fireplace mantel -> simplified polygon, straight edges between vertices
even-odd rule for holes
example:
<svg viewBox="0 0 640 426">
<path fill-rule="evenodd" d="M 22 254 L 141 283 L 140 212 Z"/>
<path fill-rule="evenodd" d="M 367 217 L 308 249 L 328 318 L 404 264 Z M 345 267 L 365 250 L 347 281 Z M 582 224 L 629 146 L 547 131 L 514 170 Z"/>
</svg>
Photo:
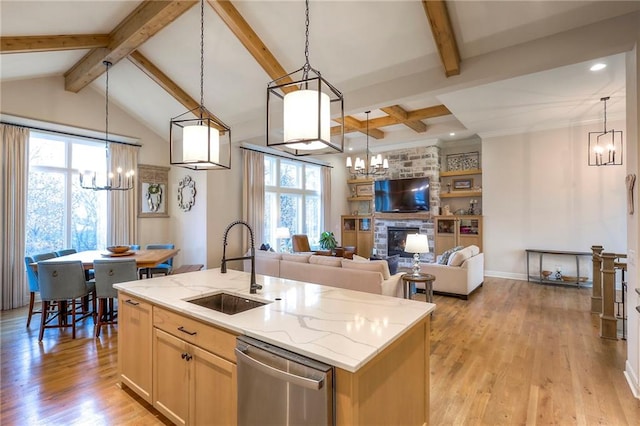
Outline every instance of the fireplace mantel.
<svg viewBox="0 0 640 426">
<path fill-rule="evenodd" d="M 389 220 L 431 220 L 432 216 L 430 212 L 418 213 L 416 212 L 411 213 L 374 213 L 374 219 Z"/>
</svg>

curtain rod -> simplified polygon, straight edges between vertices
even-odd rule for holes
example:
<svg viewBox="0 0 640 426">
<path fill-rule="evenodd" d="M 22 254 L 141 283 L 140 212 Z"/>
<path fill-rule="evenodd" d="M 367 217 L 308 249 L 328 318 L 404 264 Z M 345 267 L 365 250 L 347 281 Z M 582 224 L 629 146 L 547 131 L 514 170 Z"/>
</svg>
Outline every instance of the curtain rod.
<svg viewBox="0 0 640 426">
<path fill-rule="evenodd" d="M 33 126 L 14 123 L 4 121 L 0 121 L 0 124 L 8 125 L 42 132 L 58 134 L 62 135 L 75 137 L 84 139 L 88 139 L 103 142 L 105 142 L 105 139 L 92 136 L 76 134 L 74 133 L 37 127 Z M 134 143 L 113 140 L 107 139 L 107 143 L 111 143 L 142 147 L 142 145 Z"/>
<path fill-rule="evenodd" d="M 329 164 L 313 161 L 301 159 L 292 155 L 287 155 L 274 152 L 275 151 L 271 149 L 267 149 L 263 147 L 255 146 L 247 144 L 242 144 L 244 145 L 240 145 L 240 148 L 246 150 L 263 153 L 264 154 L 282 158 L 295 161 L 299 161 L 304 163 L 311 164 L 323 167 L 333 168 L 333 166 Z"/>
</svg>

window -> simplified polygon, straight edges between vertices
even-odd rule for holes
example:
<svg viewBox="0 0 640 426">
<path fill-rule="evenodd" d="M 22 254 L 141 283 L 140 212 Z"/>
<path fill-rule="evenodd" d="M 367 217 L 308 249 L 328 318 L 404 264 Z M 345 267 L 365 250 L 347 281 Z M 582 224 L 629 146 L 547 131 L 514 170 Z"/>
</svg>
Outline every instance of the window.
<svg viewBox="0 0 640 426">
<path fill-rule="evenodd" d="M 32 131 L 29 142 L 29 170 L 27 195 L 26 242 L 26 254 L 48 252 L 73 247 L 79 251 L 95 249 L 106 246 L 107 199 L 105 191 L 94 191 L 82 189 L 79 184 L 79 173 L 88 168 L 97 169 L 97 173 L 104 173 L 106 168 L 106 153 L 104 145 L 73 137 Z"/>
<path fill-rule="evenodd" d="M 322 214 L 322 191 L 321 166 L 311 164 L 293 160 L 265 155 L 265 234 L 264 239 L 275 247 L 277 242 L 274 236 L 277 227 L 287 227 L 291 234 L 306 234 L 312 246 L 317 245 L 320 235 L 323 221 Z"/>
</svg>

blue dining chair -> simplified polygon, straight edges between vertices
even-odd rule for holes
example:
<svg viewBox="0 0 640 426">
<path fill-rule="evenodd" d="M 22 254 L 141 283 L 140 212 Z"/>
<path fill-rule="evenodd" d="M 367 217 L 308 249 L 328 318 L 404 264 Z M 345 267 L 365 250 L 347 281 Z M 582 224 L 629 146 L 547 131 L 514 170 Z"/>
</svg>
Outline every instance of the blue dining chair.
<svg viewBox="0 0 640 426">
<path fill-rule="evenodd" d="M 113 300 L 117 299 L 117 290 L 113 288 L 113 284 L 117 283 L 138 280 L 138 275 L 136 261 L 133 259 L 94 259 L 95 279 L 95 285 L 98 310 L 95 325 L 95 338 L 99 337 L 102 326 L 108 324 L 117 324 L 117 315 Z"/>
<path fill-rule="evenodd" d="M 29 308 L 27 322 L 27 327 L 29 327 L 33 314 L 42 314 L 42 310 L 34 310 L 35 300 L 35 295 L 39 292 L 38 275 L 37 270 L 30 266 L 32 263 L 57 257 L 55 253 L 51 252 L 49 253 L 44 253 L 31 256 L 25 256 L 25 262 L 28 280 L 30 295 Z"/>
<path fill-rule="evenodd" d="M 73 248 L 71 248 L 67 249 L 59 250 L 55 252 L 58 257 L 59 257 L 71 254 L 77 253 L 77 250 Z"/>
<path fill-rule="evenodd" d="M 146 274 L 146 278 L 152 278 L 154 274 L 160 274 L 167 275 L 171 273 L 173 265 L 173 258 L 171 258 L 166 261 L 152 268 L 147 268 L 140 270 L 140 276 L 142 279 L 142 274 Z M 148 250 L 159 249 L 174 249 L 176 245 L 172 244 L 149 244 L 144 247 Z"/>
<path fill-rule="evenodd" d="M 42 304 L 41 324 L 38 341 L 42 341 L 45 328 L 72 328 L 72 339 L 76 338 L 76 321 L 95 315 L 96 306 L 95 289 L 95 283 L 86 280 L 83 266 L 81 261 L 51 261 L 49 262 L 38 262 L 38 279 Z M 93 311 L 89 311 L 88 307 L 83 308 L 82 300 L 93 294 Z M 56 317 L 58 320 L 56 325 L 49 325 Z M 68 323 L 68 316 L 71 316 L 71 324 Z M 77 310 L 80 305 L 80 311 Z"/>
</svg>

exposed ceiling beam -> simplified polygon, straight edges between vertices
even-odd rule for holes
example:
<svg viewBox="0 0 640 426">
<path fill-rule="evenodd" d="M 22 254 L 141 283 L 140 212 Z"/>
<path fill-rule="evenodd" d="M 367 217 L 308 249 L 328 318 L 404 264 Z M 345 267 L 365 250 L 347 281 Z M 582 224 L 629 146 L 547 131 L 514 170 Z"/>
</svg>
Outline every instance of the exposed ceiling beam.
<svg viewBox="0 0 640 426">
<path fill-rule="evenodd" d="M 128 57 L 129 60 L 179 102 L 189 110 L 193 110 L 199 107 L 199 102 L 192 98 L 182 89 L 167 76 L 156 66 L 138 51 L 133 51 Z M 218 121 L 222 121 L 212 114 L 208 117 Z M 223 130 L 221 127 L 217 126 L 218 130 Z"/>
<path fill-rule="evenodd" d="M 109 42 L 109 35 L 105 34 L 87 34 L 85 35 L 65 35 L 43 36 L 30 36 L 0 37 L 0 53 L 24 53 L 43 52 L 67 50 L 88 49 L 103 47 L 107 47 Z"/>
<path fill-rule="evenodd" d="M 359 120 L 354 117 L 350 116 L 345 116 L 344 119 L 344 124 L 343 122 L 345 128 L 344 132 L 347 133 L 356 131 L 361 132 L 365 134 L 367 133 L 367 128 L 366 121 Z M 383 139 L 385 135 L 384 132 L 370 125 L 369 126 L 369 136 L 370 136 L 376 139 Z M 336 126 L 334 131 L 332 127 L 332 135 L 335 132 L 339 132 L 339 126 Z M 335 118 L 334 121 L 338 122 L 342 121 L 338 118 Z"/>
<path fill-rule="evenodd" d="M 412 111 L 406 111 L 406 119 L 400 119 L 390 115 L 369 120 L 369 126 L 370 136 L 377 139 L 384 138 L 384 133 L 374 133 L 378 128 L 400 124 L 406 124 L 406 122 L 414 122 L 426 119 L 439 117 L 453 114 L 443 105 L 437 105 Z M 349 133 L 358 131 L 366 134 L 366 122 L 358 120 L 350 116 L 346 116 L 344 133 Z M 332 136 L 338 134 L 340 130 L 340 126 L 336 126 L 331 129 Z M 393 106 L 380 108 L 382 110 L 393 108 Z M 337 118 L 333 120 L 339 121 Z"/>
<path fill-rule="evenodd" d="M 76 93 L 100 76 L 106 70 L 103 61 L 108 60 L 114 64 L 127 56 L 163 28 L 172 22 L 197 2 L 193 0 L 181 0 L 163 1 L 145 0 L 110 33 L 108 46 L 104 48 L 94 48 L 69 70 L 65 74 L 65 89 Z"/>
<path fill-rule="evenodd" d="M 442 63 L 444 67 L 446 76 L 448 77 L 460 74 L 460 56 L 456 40 L 447 9 L 445 0 L 422 0 L 423 6 L 429 21 L 433 36 L 437 46 Z"/>
<path fill-rule="evenodd" d="M 408 121 L 408 112 L 398 105 L 393 106 L 381 108 L 381 110 L 390 116 L 397 119 L 402 121 L 402 123 L 413 130 L 418 133 L 424 133 L 427 129 L 426 124 L 419 120 L 413 121 Z"/>
<path fill-rule="evenodd" d="M 249 52 L 268 75 L 273 80 L 280 78 L 288 74 L 268 48 L 233 5 L 229 0 L 207 0 L 208 3 Z M 288 77 L 279 81 L 280 84 L 290 83 L 294 80 Z M 285 93 L 296 89 L 295 88 L 290 86 L 285 88 Z"/>
</svg>

